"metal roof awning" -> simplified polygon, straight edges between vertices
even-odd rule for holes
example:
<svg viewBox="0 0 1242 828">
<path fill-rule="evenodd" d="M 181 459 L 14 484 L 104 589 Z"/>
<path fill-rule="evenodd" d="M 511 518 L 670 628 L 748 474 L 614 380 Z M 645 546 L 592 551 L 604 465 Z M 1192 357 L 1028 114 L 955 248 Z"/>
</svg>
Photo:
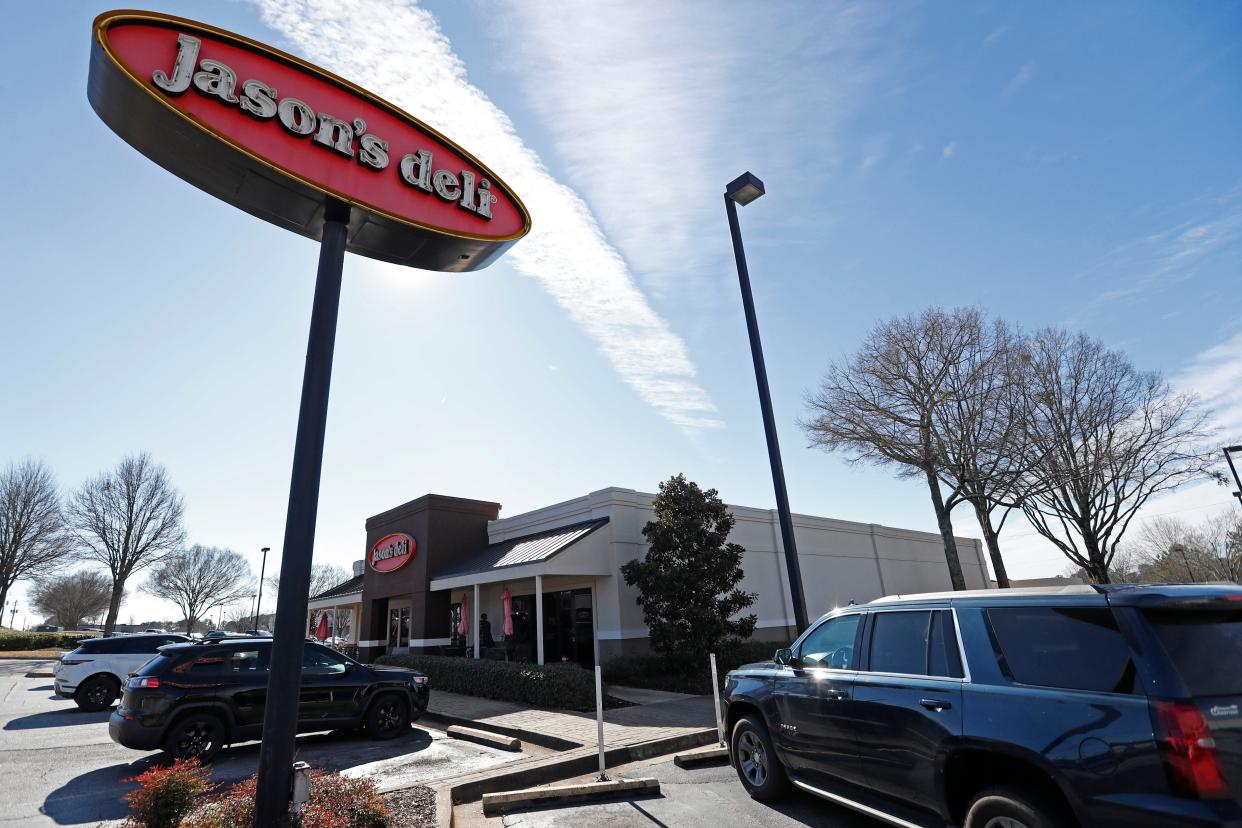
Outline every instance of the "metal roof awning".
<svg viewBox="0 0 1242 828">
<path fill-rule="evenodd" d="M 439 573 L 431 580 L 430 589 L 437 590 L 542 575 L 571 574 L 609 574 L 606 560 L 596 560 L 590 555 L 561 557 L 562 553 L 585 539 L 609 521 L 604 517 L 492 544 L 469 555 L 446 570 Z"/>
<path fill-rule="evenodd" d="M 364 576 L 358 575 L 310 598 L 308 602 L 308 609 L 320 609 L 330 607 L 339 604 L 355 603 L 361 600 Z"/>
</svg>

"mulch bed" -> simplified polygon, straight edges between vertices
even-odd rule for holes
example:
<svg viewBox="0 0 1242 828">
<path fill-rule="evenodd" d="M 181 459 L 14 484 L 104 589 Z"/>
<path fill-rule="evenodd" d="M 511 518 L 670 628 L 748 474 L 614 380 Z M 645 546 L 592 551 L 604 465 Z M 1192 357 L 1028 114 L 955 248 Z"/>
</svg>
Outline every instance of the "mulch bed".
<svg viewBox="0 0 1242 828">
<path fill-rule="evenodd" d="M 55 649 L 48 649 L 46 650 L 4 651 L 0 652 L 0 658 L 7 659 L 56 659 L 68 652 L 67 650 Z"/>
<path fill-rule="evenodd" d="M 436 797 L 433 789 L 426 786 L 416 786 L 383 794 L 383 798 L 393 818 L 393 828 L 433 828 L 436 824 Z"/>
</svg>

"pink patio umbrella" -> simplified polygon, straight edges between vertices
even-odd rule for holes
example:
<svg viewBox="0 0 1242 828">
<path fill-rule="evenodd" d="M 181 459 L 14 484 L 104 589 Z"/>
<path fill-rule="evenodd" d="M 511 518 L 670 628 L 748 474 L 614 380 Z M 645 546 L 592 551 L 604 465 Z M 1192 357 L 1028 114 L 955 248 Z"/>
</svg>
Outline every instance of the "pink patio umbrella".
<svg viewBox="0 0 1242 828">
<path fill-rule="evenodd" d="M 329 636 L 328 623 L 328 618 L 325 612 L 321 617 L 321 618 L 315 633 L 315 636 L 318 640 L 323 641 Z"/>
<path fill-rule="evenodd" d="M 468 615 L 469 603 L 469 598 L 467 593 L 463 593 L 461 600 L 461 615 L 457 633 L 464 638 L 468 635 L 469 629 Z"/>
<path fill-rule="evenodd" d="M 507 587 L 502 594 L 503 606 L 503 634 L 507 637 L 513 635 L 512 598 Z"/>
</svg>

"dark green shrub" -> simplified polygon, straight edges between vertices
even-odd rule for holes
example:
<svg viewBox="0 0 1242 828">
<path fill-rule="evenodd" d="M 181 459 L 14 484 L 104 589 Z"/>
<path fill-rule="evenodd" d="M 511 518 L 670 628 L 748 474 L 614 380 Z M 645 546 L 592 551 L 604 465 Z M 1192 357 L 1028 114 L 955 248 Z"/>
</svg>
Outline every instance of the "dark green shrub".
<svg viewBox="0 0 1242 828">
<path fill-rule="evenodd" d="M 624 656 L 613 659 L 603 665 L 603 678 L 608 683 L 634 687 L 697 694 L 708 694 L 712 692 L 709 655 L 703 652 L 699 657 L 692 660 L 657 655 Z M 776 650 L 785 645 L 771 642 L 748 641 L 724 647 L 717 655 L 717 671 L 722 687 L 727 672 L 743 664 L 771 660 Z"/>
<path fill-rule="evenodd" d="M 211 787 L 209 770 L 203 768 L 196 757 L 185 761 L 176 761 L 170 766 L 154 767 L 136 777 L 122 781 L 129 782 L 138 782 L 141 786 L 124 797 L 131 810 L 131 816 L 127 823 L 134 828 L 177 828 L 193 806 L 195 799 L 208 791 Z"/>
<path fill-rule="evenodd" d="M 523 663 L 421 655 L 391 655 L 379 657 L 376 663 L 417 670 L 427 675 L 433 692 L 438 689 L 450 692 L 552 708 L 588 711 L 595 708 L 594 674 L 574 664 L 555 664 L 542 666 Z"/>
<path fill-rule="evenodd" d="M 56 649 L 72 649 L 78 646 L 82 639 L 100 636 L 99 632 L 35 632 L 12 630 L 0 630 L 0 651 L 14 651 Z"/>
</svg>

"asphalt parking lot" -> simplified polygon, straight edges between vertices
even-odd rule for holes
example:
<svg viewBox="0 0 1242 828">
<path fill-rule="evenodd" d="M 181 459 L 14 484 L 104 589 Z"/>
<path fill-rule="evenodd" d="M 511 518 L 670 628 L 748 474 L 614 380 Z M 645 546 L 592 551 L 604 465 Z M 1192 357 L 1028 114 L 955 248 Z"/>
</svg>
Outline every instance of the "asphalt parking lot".
<svg viewBox="0 0 1242 828">
<path fill-rule="evenodd" d="M 746 826 L 750 828 L 796 828 L 803 825 L 821 828 L 884 828 L 883 824 L 798 790 L 780 802 L 769 804 L 754 801 L 744 791 L 733 768 L 724 764 L 688 769 L 678 768 L 667 758 L 643 765 L 629 765 L 610 774 L 622 778 L 653 777 L 661 781 L 660 795 L 536 809 L 484 819 L 478 803 L 456 806 L 455 824 L 467 828 L 615 828 L 720 828 L 724 826 Z"/>
<path fill-rule="evenodd" d="M 38 665 L 50 671 L 50 663 L 21 660 L 0 660 L 0 826 L 94 825 L 128 815 L 122 796 L 135 786 L 121 782 L 146 770 L 160 753 L 131 751 L 112 742 L 107 733 L 108 711 L 96 713 L 81 712 L 72 701 L 54 696 L 51 678 L 25 678 L 25 674 Z M 419 724 L 406 736 L 387 742 L 375 742 L 357 734 L 310 734 L 298 737 L 298 758 L 316 766 L 376 777 L 381 791 L 473 771 L 510 761 L 522 756 L 448 738 L 442 731 Z M 256 772 L 258 745 L 257 741 L 227 748 L 212 767 L 215 781 L 235 781 Z"/>
</svg>

